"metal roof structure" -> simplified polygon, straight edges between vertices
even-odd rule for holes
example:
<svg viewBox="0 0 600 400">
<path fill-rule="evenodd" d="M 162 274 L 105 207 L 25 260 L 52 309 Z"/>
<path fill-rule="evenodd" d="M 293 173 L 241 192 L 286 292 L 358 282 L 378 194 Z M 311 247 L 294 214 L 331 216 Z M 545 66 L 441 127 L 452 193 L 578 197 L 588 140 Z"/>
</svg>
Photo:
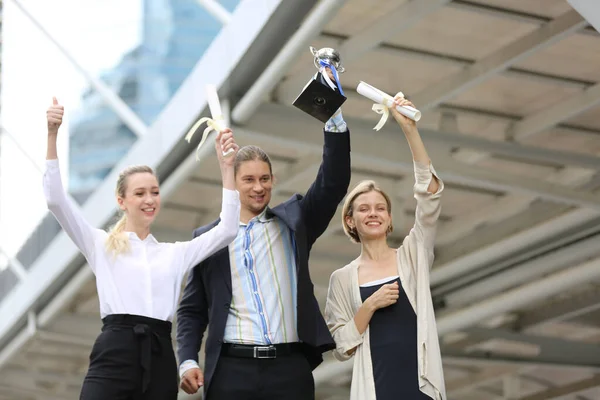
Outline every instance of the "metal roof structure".
<svg viewBox="0 0 600 400">
<path fill-rule="evenodd" d="M 594 27 L 591 1 L 539 0 L 330 0 L 294 2 L 278 0 L 243 0 L 189 77 L 153 125 L 142 129 L 134 148 L 81 208 L 92 224 L 106 227 L 116 211 L 110 200 L 117 171 L 127 164 L 148 163 L 157 168 L 163 182 L 163 209 L 153 230 L 159 241 L 188 240 L 193 228 L 213 220 L 220 212 L 218 166 L 210 145 L 200 150 L 200 163 L 182 137 L 197 118 L 208 113 L 202 87 L 209 82 L 218 85 L 239 144 L 258 144 L 271 155 L 278 182 L 274 190 L 273 205 L 307 189 L 317 172 L 322 146 L 322 125 L 290 105 L 315 70 L 307 46 L 337 48 L 347 69 L 341 79 L 348 100 L 342 110 L 352 134 L 352 186 L 363 179 L 375 179 L 393 198 L 395 231 L 389 241 L 398 246 L 414 221 L 412 158 L 400 128 L 391 120 L 379 133 L 372 130 L 379 117 L 371 109 L 372 103 L 354 91 L 361 79 L 391 94 L 401 90 L 424 114 L 418 126 L 435 167 L 446 184 L 431 279 L 449 399 L 467 400 L 534 399 L 591 400 L 600 398 L 600 120 L 600 36 Z M 87 367 L 89 351 L 101 325 L 93 275 L 64 232 L 43 237 L 40 227 L 33 257 L 19 259 L 14 286 L 0 298 L 0 400 L 48 399 L 65 400 L 76 398 Z M 330 274 L 358 256 L 359 248 L 344 237 L 338 213 L 312 251 L 310 268 L 318 300 L 323 307 Z M 315 372 L 318 400 L 348 399 L 352 362 L 340 363 L 329 356 Z M 123 106 L 114 98 L 115 109 Z"/>
</svg>

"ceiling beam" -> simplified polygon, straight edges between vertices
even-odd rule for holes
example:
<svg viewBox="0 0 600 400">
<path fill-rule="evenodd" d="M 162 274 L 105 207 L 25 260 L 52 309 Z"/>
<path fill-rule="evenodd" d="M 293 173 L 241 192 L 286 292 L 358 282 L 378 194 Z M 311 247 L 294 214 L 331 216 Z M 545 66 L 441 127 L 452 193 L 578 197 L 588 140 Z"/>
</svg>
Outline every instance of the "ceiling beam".
<svg viewBox="0 0 600 400">
<path fill-rule="evenodd" d="M 370 26 L 346 40 L 339 49 L 346 64 L 359 59 L 366 53 L 376 47 L 386 39 L 409 29 L 429 15 L 441 8 L 452 0 L 411 0 L 399 6 L 394 10 L 377 20 Z"/>
<path fill-rule="evenodd" d="M 548 360 L 533 360 L 513 358 L 502 355 L 472 354 L 464 354 L 464 352 L 458 352 L 451 354 L 447 349 L 442 355 L 443 365 L 473 367 L 510 366 L 514 368 L 541 368 L 559 371 L 573 371 L 589 373 L 590 372 L 600 373 L 600 366 L 585 366 L 572 363 L 564 364 L 551 362 Z M 339 375 L 352 373 L 352 360 L 344 362 L 340 362 L 336 360 L 330 360 L 321 364 L 318 368 L 313 371 L 316 387 L 326 384 Z"/>
<path fill-rule="evenodd" d="M 53 334 L 58 334 L 57 339 L 60 335 L 75 336 L 84 341 L 95 340 L 100 333 L 102 325 L 102 322 L 98 316 L 81 315 L 65 311 L 60 313 L 51 320 L 49 320 L 45 330 L 49 335 L 46 336 L 49 337 Z M 94 292 L 94 298 L 96 295 Z M 85 267 L 89 268 L 87 265 Z"/>
<path fill-rule="evenodd" d="M 493 120 L 511 122 L 515 123 L 524 120 L 520 115 L 497 112 L 492 110 L 446 104 L 442 104 L 437 108 L 443 112 L 454 113 L 458 115 L 481 117 Z M 585 135 L 600 135 L 600 130 L 575 125 L 562 122 L 556 126 L 562 131 L 568 134 Z M 593 86 L 594 85 L 587 85 L 581 89 Z"/>
<path fill-rule="evenodd" d="M 310 151 L 309 153 L 301 155 L 296 161 L 287 165 L 285 169 L 279 172 L 275 172 L 275 179 L 281 183 L 286 182 L 292 180 L 297 176 L 303 173 L 307 169 L 319 164 L 321 160 L 320 156 Z"/>
<path fill-rule="evenodd" d="M 507 358 L 502 355 L 493 355 L 489 356 L 480 354 L 472 354 L 452 355 L 447 352 L 443 355 L 443 364 L 453 367 L 459 366 L 472 368 L 477 367 L 483 368 L 493 366 L 508 365 L 517 368 L 525 368 L 529 367 L 536 368 L 542 368 L 557 371 L 571 371 L 579 373 L 600 373 L 600 367 L 581 366 L 574 364 L 565 364 L 543 363 L 533 360 Z"/>
<path fill-rule="evenodd" d="M 443 246 L 455 242 L 471 233 L 484 224 L 489 225 L 505 220 L 524 211 L 529 208 L 534 199 L 532 196 L 516 194 L 509 194 L 496 199 L 482 207 L 474 210 L 467 215 L 458 217 L 440 227 L 436 236 L 436 246 Z"/>
<path fill-rule="evenodd" d="M 506 359 L 527 360 L 544 364 L 567 365 L 575 365 L 596 368 L 600 368 L 600 347 L 594 344 L 565 340 L 544 336 L 524 334 L 502 329 L 473 328 L 460 330 L 468 335 L 465 341 L 469 344 L 464 350 L 458 347 L 464 347 L 463 340 L 457 345 L 442 346 L 442 354 L 453 356 L 480 354 L 489 357 L 499 356 Z M 488 348 L 478 350 L 477 346 L 491 340 L 499 340 L 515 344 L 530 345 L 533 354 L 527 355 L 509 354 L 509 351 L 495 351 Z"/>
<path fill-rule="evenodd" d="M 502 156 L 509 157 L 515 160 L 521 160 L 525 162 L 547 164 L 553 164 L 557 166 L 574 166 L 592 169 L 596 170 L 600 169 L 600 164 L 597 157 L 576 153 L 550 150 L 534 146 L 523 145 L 513 142 L 502 142 L 489 140 L 456 132 L 438 131 L 427 129 L 419 129 L 425 140 L 430 140 L 450 146 L 457 146 L 479 150 Z"/>
<path fill-rule="evenodd" d="M 375 51 L 395 57 L 406 58 L 450 66 L 457 66 L 467 67 L 476 63 L 477 59 L 462 57 L 426 50 L 408 47 L 384 42 L 379 45 Z M 504 76 L 511 77 L 569 88 L 576 89 L 584 89 L 594 84 L 594 81 L 545 73 L 521 68 L 515 66 L 511 66 L 506 69 L 498 73 Z M 319 40 L 326 42 L 336 43 L 347 39 L 347 36 L 331 32 L 325 31 L 320 34 Z M 456 2 L 454 1 L 448 5 L 451 6 Z M 385 91 L 385 87 L 380 89 Z"/>
<path fill-rule="evenodd" d="M 590 378 L 582 380 L 562 386 L 548 389 L 531 395 L 520 397 L 519 400 L 549 400 L 561 398 L 568 395 L 572 395 L 584 391 L 600 386 L 600 374 L 596 374 Z"/>
<path fill-rule="evenodd" d="M 580 287 L 584 283 L 596 282 L 600 277 L 600 258 L 595 258 L 541 278 L 495 295 L 477 303 L 443 315 L 438 318 L 437 325 L 439 334 L 442 335 L 462 330 L 476 325 L 492 317 L 504 314 L 504 313 L 521 309 L 532 304 L 540 303 L 560 293 Z"/>
<path fill-rule="evenodd" d="M 600 199 L 589 193 L 564 188 L 536 179 L 528 179 L 495 171 L 476 168 L 459 163 L 449 155 L 447 144 L 428 139 L 427 132 L 422 135 L 434 163 L 446 182 L 503 192 L 527 194 L 554 202 L 600 210 Z M 314 151 L 322 152 L 322 143 L 321 126 L 315 124 L 314 133 L 307 133 L 308 118 L 293 108 L 274 104 L 264 104 L 245 127 L 235 128 L 236 135 L 246 137 L 254 143 L 258 140 L 269 146 L 287 144 L 287 146 L 311 146 Z M 386 168 L 399 174 L 413 173 L 412 157 L 399 128 L 391 124 L 376 133 L 372 133 L 372 126 L 363 120 L 346 118 L 352 137 L 353 161 L 365 157 L 373 167 Z"/>
<path fill-rule="evenodd" d="M 504 141 L 492 140 L 461 133 L 455 129 L 450 130 L 442 128 L 438 130 L 423 128 L 418 129 L 424 141 L 443 144 L 451 148 L 457 147 L 477 150 L 492 154 L 526 162 L 560 166 L 573 166 L 597 170 L 600 169 L 599 157 L 572 152 L 552 150 L 530 145 L 523 144 L 512 141 Z M 363 129 L 367 129 L 367 120 L 350 117 L 345 117 L 353 134 L 359 128 L 363 133 Z M 353 90 L 345 90 L 348 99 L 357 99 L 362 98 Z M 460 114 L 464 111 L 454 109 L 450 107 L 447 112 Z M 495 116 L 483 114 L 481 116 L 497 119 Z M 476 111 L 466 111 L 466 113 L 476 114 Z M 446 110 L 446 105 L 441 107 Z M 509 119 L 508 116 L 501 119 Z"/>
<path fill-rule="evenodd" d="M 442 178 L 448 182 L 490 190 L 516 194 L 529 195 L 547 200 L 554 203 L 574 206 L 592 209 L 600 212 L 600 198 L 594 194 L 580 190 L 563 187 L 534 178 L 526 178 L 487 169 L 466 165 L 457 161 L 446 153 L 432 149 L 428 151 L 438 170 L 442 171 Z"/>
<path fill-rule="evenodd" d="M 55 385 L 59 385 L 80 386 L 84 379 L 84 375 L 57 371 L 55 372 L 20 369 L 14 369 L 9 366 L 9 367 L 3 369 L 0 375 L 0 384 L 9 386 L 25 388 L 31 387 L 36 382 L 46 382 Z"/>
<path fill-rule="evenodd" d="M 276 184 L 273 189 L 273 195 L 288 191 L 294 191 L 295 181 L 307 175 L 316 176 L 316 172 L 321 161 L 321 155 L 317 153 L 313 152 L 298 159 L 295 163 L 291 164 L 282 172 L 275 175 Z"/>
<path fill-rule="evenodd" d="M 566 99 L 558 99 L 555 105 L 541 110 L 533 114 L 514 124 L 508 132 L 509 136 L 518 141 L 531 137 L 557 125 L 561 122 L 568 120 L 586 111 L 600 103 L 600 83 L 586 89 L 581 93 Z"/>
<path fill-rule="evenodd" d="M 431 274 L 431 285 L 438 285 L 470 273 L 485 265 L 503 260 L 507 254 L 513 254 L 521 252 L 531 247 L 574 229 L 599 216 L 596 211 L 584 209 L 576 209 L 538 224 L 519 231 L 512 235 L 488 245 L 457 257 L 443 264 L 435 266 Z"/>
<path fill-rule="evenodd" d="M 343 65 L 348 66 L 353 60 L 358 60 L 371 50 L 375 48 L 386 39 L 409 29 L 428 15 L 446 5 L 451 0 L 410 0 L 385 15 L 363 30 L 344 41 L 338 49 L 341 56 Z M 315 72 L 315 68 L 311 63 L 303 68 L 297 73 L 285 79 L 276 90 L 276 96 L 282 103 L 291 104 L 299 91 Z"/>
<path fill-rule="evenodd" d="M 12 395 L 11 399 L 27 399 L 42 400 L 40 399 L 49 400 L 66 400 L 76 398 L 78 394 L 72 391 L 70 393 L 54 394 L 50 392 L 46 389 L 35 389 L 24 387 L 15 387 L 10 385 L 0 384 L 0 393 L 3 391 Z"/>
<path fill-rule="evenodd" d="M 432 290 L 433 295 L 438 301 L 443 300 L 446 309 L 455 309 L 486 299 L 491 295 L 505 291 L 551 273 L 559 271 L 586 260 L 600 255 L 600 249 L 598 245 L 598 236 L 594 229 L 578 228 L 577 235 L 567 232 L 555 232 L 553 237 L 540 238 L 534 243 L 522 243 L 525 247 L 518 251 L 508 245 L 500 258 L 482 258 L 483 264 L 459 277 L 455 277 L 444 284 Z M 526 312 L 527 318 L 521 322 L 523 328 L 535 326 L 535 320 L 540 321 L 545 317 L 536 313 Z M 548 308 L 549 317 L 564 314 L 556 314 L 552 311 L 560 312 L 560 306 L 555 310 L 550 310 L 550 306 L 554 301 L 545 305 L 543 309 Z M 528 235 L 535 237 L 531 230 Z M 580 301 L 580 305 L 586 304 Z"/>
<path fill-rule="evenodd" d="M 333 17 L 344 4 L 346 0 L 321 0 L 303 20 L 301 24 L 277 54 L 270 62 L 259 77 L 255 80 L 250 88 L 244 91 L 243 97 L 236 104 L 231 113 L 231 120 L 235 121 L 238 125 L 243 125 L 251 116 L 266 95 L 271 92 L 278 82 L 278 78 L 284 75 L 293 63 L 297 54 L 302 50 L 309 46 L 310 41 L 317 35 L 321 28 L 329 19 Z M 285 5 L 291 7 L 294 5 L 310 3 L 306 1 L 302 2 L 289 2 Z"/>
<path fill-rule="evenodd" d="M 467 0 L 454 0 L 449 5 L 449 7 L 481 14 L 512 21 L 524 22 L 525 23 L 540 24 L 550 22 L 553 18 L 545 16 L 526 12 L 513 9 L 509 9 L 491 5 L 489 4 L 477 3 Z M 580 33 L 598 37 L 598 32 L 593 27 L 589 26 L 580 31 L 582 32 Z"/>
<path fill-rule="evenodd" d="M 471 374 L 461 379 L 448 381 L 446 387 L 448 398 L 460 397 L 465 395 L 481 386 L 495 382 L 502 378 L 515 372 L 515 367 L 510 365 L 495 365 L 497 366 L 492 366 L 474 374 Z"/>
<path fill-rule="evenodd" d="M 412 101 L 423 111 L 430 109 L 454 97 L 460 93 L 482 82 L 493 75 L 526 58 L 534 53 L 555 43 L 586 26 L 587 22 L 575 10 L 570 10 L 557 18 L 543 25 L 534 31 L 514 41 L 466 68 L 462 71 L 446 79 L 434 86 L 427 88 L 411 97 Z"/>
<path fill-rule="evenodd" d="M 515 327 L 520 330 L 526 330 L 544 324 L 554 322 L 565 321 L 582 316 L 589 313 L 600 309 L 600 291 L 595 289 L 588 290 L 583 293 L 576 294 L 569 298 L 561 301 L 554 301 L 530 311 L 521 314 L 518 319 Z"/>
</svg>

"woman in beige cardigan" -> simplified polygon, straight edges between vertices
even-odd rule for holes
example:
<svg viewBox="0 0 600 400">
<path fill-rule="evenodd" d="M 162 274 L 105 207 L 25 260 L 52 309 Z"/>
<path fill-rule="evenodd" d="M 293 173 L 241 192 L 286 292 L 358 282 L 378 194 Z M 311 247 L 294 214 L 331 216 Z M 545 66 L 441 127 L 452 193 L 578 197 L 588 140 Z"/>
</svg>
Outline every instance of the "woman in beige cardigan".
<svg viewBox="0 0 600 400">
<path fill-rule="evenodd" d="M 361 182 L 347 195 L 343 208 L 343 228 L 352 241 L 361 244 L 361 255 L 348 265 L 334 272 L 331 277 L 325 313 L 328 325 L 336 342 L 335 357 L 343 361 L 355 356 L 350 400 L 446 400 L 441 357 L 429 284 L 429 271 L 433 262 L 433 251 L 436 223 L 440 214 L 440 198 L 444 183 L 436 175 L 414 122 L 393 109 L 389 109 L 406 136 L 413 156 L 415 173 L 414 197 L 417 201 L 415 224 L 399 249 L 389 248 L 386 237 L 392 230 L 391 205 L 389 197 L 372 181 Z M 399 105 L 413 105 L 409 101 L 397 96 L 394 101 Z"/>
</svg>

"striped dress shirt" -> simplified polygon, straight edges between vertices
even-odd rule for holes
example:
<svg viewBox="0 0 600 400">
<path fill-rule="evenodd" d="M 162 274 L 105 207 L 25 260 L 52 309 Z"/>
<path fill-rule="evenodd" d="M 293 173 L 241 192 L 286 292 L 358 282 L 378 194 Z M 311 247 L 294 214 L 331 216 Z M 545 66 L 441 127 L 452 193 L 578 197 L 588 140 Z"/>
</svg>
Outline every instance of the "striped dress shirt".
<svg viewBox="0 0 600 400">
<path fill-rule="evenodd" d="M 273 215 L 267 207 L 261 214 L 253 218 L 246 224 L 240 223 L 239 232 L 234 242 L 230 244 L 229 249 L 232 277 L 232 298 L 223 341 L 229 343 L 266 345 L 270 344 L 298 342 L 297 325 L 297 278 L 293 234 L 284 222 Z"/>
<path fill-rule="evenodd" d="M 232 298 L 224 336 L 224 343 L 253 344 L 260 345 L 295 342 L 299 341 L 297 330 L 297 278 L 295 256 L 295 246 L 293 234 L 283 221 L 272 215 L 266 207 L 263 212 L 246 224 L 240 223 L 239 232 L 234 242 L 229 245 L 232 282 Z M 325 124 L 325 130 L 329 132 L 344 132 L 348 129 L 340 108 Z M 181 378 L 189 369 L 200 367 L 195 360 L 185 360 L 180 364 L 179 373 Z"/>
</svg>

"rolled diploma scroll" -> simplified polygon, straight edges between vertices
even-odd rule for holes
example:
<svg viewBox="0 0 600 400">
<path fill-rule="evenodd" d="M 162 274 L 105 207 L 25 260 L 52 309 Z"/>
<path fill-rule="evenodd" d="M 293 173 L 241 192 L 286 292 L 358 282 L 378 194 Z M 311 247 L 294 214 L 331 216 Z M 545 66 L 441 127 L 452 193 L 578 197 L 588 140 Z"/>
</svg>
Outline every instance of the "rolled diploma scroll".
<svg viewBox="0 0 600 400">
<path fill-rule="evenodd" d="M 368 98 L 376 103 L 389 108 L 394 105 L 393 97 L 378 89 L 362 81 L 361 81 L 357 87 L 357 92 L 363 96 Z M 406 117 L 418 122 L 421 117 L 421 112 L 413 107 L 407 106 L 396 106 L 396 110 Z M 387 115 L 385 113 L 381 120 L 385 123 L 385 119 L 387 119 Z"/>
<path fill-rule="evenodd" d="M 208 84 L 205 89 L 207 97 L 208 104 L 212 119 L 217 127 L 218 127 L 217 132 L 224 130 L 226 128 L 224 118 L 221 109 L 221 107 L 216 87 L 212 84 Z M 226 152 L 223 152 L 223 156 L 228 156 L 235 150 L 231 149 Z"/>
<path fill-rule="evenodd" d="M 196 152 L 196 158 L 199 159 L 198 155 L 198 151 L 205 141 L 210 131 L 214 130 L 219 132 L 225 129 L 225 125 L 216 88 L 214 85 L 208 84 L 210 85 L 206 85 L 205 91 L 207 96 L 207 100 L 211 114 L 211 118 L 204 117 L 199 119 L 190 129 L 184 138 L 189 143 L 193 135 L 200 125 L 206 122 L 208 126 L 204 131 L 200 142 L 198 145 Z M 226 152 L 222 152 L 224 157 L 230 156 L 235 150 L 231 149 Z"/>
</svg>

